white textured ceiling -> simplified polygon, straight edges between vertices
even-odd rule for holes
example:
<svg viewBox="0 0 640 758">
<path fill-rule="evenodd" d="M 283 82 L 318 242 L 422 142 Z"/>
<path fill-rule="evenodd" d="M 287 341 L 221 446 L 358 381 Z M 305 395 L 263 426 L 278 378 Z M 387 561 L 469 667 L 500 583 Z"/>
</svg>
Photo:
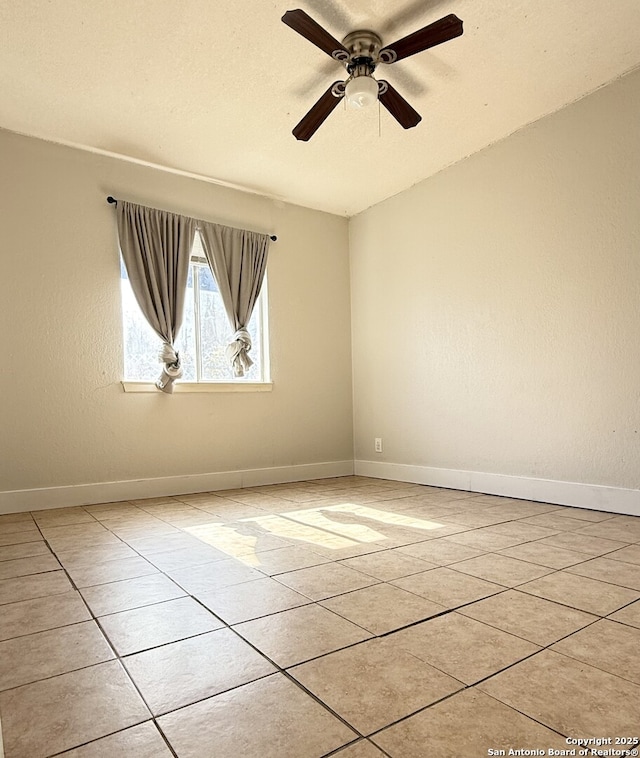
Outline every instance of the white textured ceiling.
<svg viewBox="0 0 640 758">
<path fill-rule="evenodd" d="M 349 216 L 418 182 L 445 167 L 624 74 L 640 64 L 640 0 L 618 0 L 604 5 L 600 0 L 339 0 L 4 0 L 0 5 L 0 127 L 47 139 L 111 152 L 229 183 L 284 200 Z M 279 21 L 285 10 L 301 7 L 338 39 L 356 28 L 373 28 L 387 44 L 452 12 L 464 20 L 464 36 L 390 66 L 379 66 L 376 76 L 388 79 L 424 117 L 417 127 L 405 132 L 382 107 L 356 113 L 339 106 L 308 143 L 296 141 L 290 130 L 333 80 L 344 78 L 344 68 Z"/>
</svg>

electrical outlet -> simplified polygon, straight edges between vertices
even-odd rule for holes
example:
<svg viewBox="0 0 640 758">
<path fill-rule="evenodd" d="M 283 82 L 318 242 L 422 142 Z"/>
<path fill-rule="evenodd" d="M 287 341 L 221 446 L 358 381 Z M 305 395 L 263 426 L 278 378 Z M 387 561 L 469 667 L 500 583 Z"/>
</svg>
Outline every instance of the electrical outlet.
<svg viewBox="0 0 640 758">
<path fill-rule="evenodd" d="M 374 444 L 375 452 L 380 453 L 382 453 L 383 448 L 382 447 L 382 438 L 375 438 L 374 440 Z"/>
</svg>

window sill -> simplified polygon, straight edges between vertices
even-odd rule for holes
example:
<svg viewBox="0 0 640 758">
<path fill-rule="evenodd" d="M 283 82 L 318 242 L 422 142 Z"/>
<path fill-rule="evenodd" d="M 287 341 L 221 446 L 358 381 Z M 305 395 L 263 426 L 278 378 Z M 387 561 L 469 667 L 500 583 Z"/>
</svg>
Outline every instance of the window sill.
<svg viewBox="0 0 640 758">
<path fill-rule="evenodd" d="M 186 382 L 176 382 L 174 386 L 174 394 L 183 393 L 256 392 L 271 392 L 273 387 L 273 382 L 231 382 L 227 383 L 219 382 L 202 382 L 198 383 Z M 123 381 L 121 382 L 124 392 L 143 393 L 153 393 L 166 394 L 159 391 L 153 382 Z"/>
</svg>

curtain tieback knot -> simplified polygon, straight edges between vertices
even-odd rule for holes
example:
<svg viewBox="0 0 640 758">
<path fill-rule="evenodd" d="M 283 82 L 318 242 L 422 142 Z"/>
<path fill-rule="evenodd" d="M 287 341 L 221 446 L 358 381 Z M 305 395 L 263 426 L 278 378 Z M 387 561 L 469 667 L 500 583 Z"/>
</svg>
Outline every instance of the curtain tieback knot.
<svg viewBox="0 0 640 758">
<path fill-rule="evenodd" d="M 173 393 L 173 383 L 183 375 L 183 372 L 179 354 L 172 345 L 168 343 L 164 343 L 159 358 L 164 365 L 161 376 L 156 383 L 157 388 L 169 394 Z"/>
<path fill-rule="evenodd" d="M 236 331 L 226 350 L 226 354 L 233 366 L 234 376 L 239 377 L 243 377 L 253 364 L 253 362 L 248 354 L 252 347 L 252 343 L 250 335 L 247 329 L 243 327 Z"/>
</svg>

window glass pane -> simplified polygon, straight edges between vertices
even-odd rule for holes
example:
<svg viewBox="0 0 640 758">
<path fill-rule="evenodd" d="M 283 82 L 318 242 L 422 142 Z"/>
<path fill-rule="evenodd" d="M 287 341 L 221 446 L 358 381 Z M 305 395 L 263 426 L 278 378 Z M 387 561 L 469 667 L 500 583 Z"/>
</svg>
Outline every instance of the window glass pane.
<svg viewBox="0 0 640 758">
<path fill-rule="evenodd" d="M 139 307 L 132 290 L 124 265 L 121 265 L 121 285 L 123 316 L 124 356 L 125 361 L 124 374 L 125 380 L 155 382 L 161 374 L 162 366 L 159 357 L 162 347 L 162 341 L 151 328 Z M 183 323 L 176 346 L 181 358 L 183 369 L 182 381 L 196 381 L 196 372 L 195 363 L 196 357 L 194 315 L 194 298 L 193 273 L 190 269 L 185 300 L 185 307 Z"/>
<path fill-rule="evenodd" d="M 202 380 L 207 381 L 230 381 L 234 378 L 225 354 L 226 347 L 231 337 L 231 328 L 216 284 L 209 267 L 198 266 L 201 286 L 200 291 L 201 358 L 202 372 Z"/>
<path fill-rule="evenodd" d="M 205 292 L 219 293 L 218 285 L 208 265 L 203 264 L 198 266 L 199 272 L 199 283 L 201 292 Z"/>
<path fill-rule="evenodd" d="M 161 347 L 161 341 L 149 325 L 142 313 L 138 305 L 130 285 L 128 278 L 122 277 L 121 282 L 123 321 L 124 354 L 125 362 L 124 373 L 125 379 L 136 381 L 154 381 L 160 376 L 161 368 L 158 358 Z"/>
<path fill-rule="evenodd" d="M 192 262 L 189 269 L 183 321 L 176 346 L 181 358 L 183 370 L 182 381 L 194 382 L 199 381 L 263 381 L 262 362 L 262 341 L 260 337 L 260 303 L 257 304 L 248 327 L 252 341 L 251 357 L 254 363 L 247 375 L 242 380 L 235 377 L 226 356 L 226 349 L 232 333 L 217 285 L 208 265 Z M 154 382 L 159 377 L 162 365 L 158 359 L 162 343 L 144 317 L 135 299 L 124 265 L 121 260 L 121 283 L 124 349 L 124 380 Z M 197 292 L 199 309 L 194 306 Z M 198 376 L 198 359 L 201 363 Z"/>
<path fill-rule="evenodd" d="M 197 382 L 197 375 L 196 362 L 197 358 L 196 347 L 196 337 L 194 307 L 194 266 L 190 265 L 185 299 L 184 314 L 181 328 L 176 343 L 176 348 L 180 356 L 183 370 L 183 375 L 180 381 Z"/>
<path fill-rule="evenodd" d="M 252 342 L 252 348 L 250 352 L 250 356 L 254 363 L 246 377 L 247 381 L 263 381 L 262 362 L 262 343 L 260 339 L 260 300 L 258 300 L 247 328 L 250 334 Z"/>
<path fill-rule="evenodd" d="M 239 381 L 233 375 L 233 371 L 226 355 L 226 348 L 233 335 L 217 285 L 208 266 L 199 266 L 200 288 L 200 306 L 202 381 Z M 258 336 L 258 307 L 257 305 L 248 328 L 252 341 L 252 347 L 250 354 L 254 364 L 243 379 L 243 381 L 262 381 L 261 360 L 261 345 Z"/>
</svg>

